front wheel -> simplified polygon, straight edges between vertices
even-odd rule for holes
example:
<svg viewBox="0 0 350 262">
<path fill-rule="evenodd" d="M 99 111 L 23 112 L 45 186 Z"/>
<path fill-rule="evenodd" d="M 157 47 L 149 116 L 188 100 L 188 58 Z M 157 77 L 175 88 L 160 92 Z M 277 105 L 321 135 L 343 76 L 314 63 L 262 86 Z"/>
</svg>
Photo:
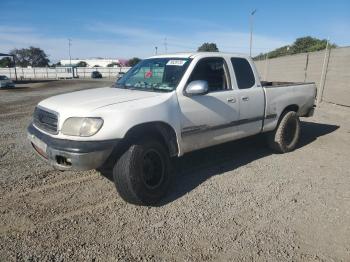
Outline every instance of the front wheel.
<svg viewBox="0 0 350 262">
<path fill-rule="evenodd" d="M 268 143 L 271 148 L 276 151 L 280 153 L 284 153 L 292 151 L 296 148 L 300 135 L 300 121 L 297 113 L 293 111 L 290 111 L 282 115 L 278 125 L 275 130 L 268 134 Z"/>
<path fill-rule="evenodd" d="M 152 138 L 145 138 L 131 145 L 121 156 L 117 161 L 113 169 L 113 177 L 116 188 L 120 196 L 126 201 L 133 204 L 142 205 L 154 205 L 166 194 L 171 180 L 170 161 L 167 151 L 163 144 Z"/>
</svg>

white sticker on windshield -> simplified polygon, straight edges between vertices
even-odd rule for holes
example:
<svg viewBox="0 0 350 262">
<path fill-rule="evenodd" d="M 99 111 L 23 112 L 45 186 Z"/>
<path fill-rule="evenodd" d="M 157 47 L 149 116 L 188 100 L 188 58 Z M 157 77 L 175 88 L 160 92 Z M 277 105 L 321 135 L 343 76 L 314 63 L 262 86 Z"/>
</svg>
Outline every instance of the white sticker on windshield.
<svg viewBox="0 0 350 262">
<path fill-rule="evenodd" d="M 186 60 L 169 60 L 166 65 L 178 66 L 182 66 L 188 61 Z"/>
</svg>

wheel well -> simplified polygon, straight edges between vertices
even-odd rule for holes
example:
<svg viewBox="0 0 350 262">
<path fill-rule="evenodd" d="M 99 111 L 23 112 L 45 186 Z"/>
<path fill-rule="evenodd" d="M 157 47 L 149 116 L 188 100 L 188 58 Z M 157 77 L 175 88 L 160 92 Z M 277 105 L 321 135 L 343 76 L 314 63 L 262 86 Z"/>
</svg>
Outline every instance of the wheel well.
<svg viewBox="0 0 350 262">
<path fill-rule="evenodd" d="M 290 105 L 286 107 L 283 111 L 281 115 L 282 115 L 286 112 L 292 111 L 297 112 L 298 112 L 299 108 L 299 106 L 294 104 L 292 105 Z"/>
<path fill-rule="evenodd" d="M 297 113 L 299 109 L 298 105 L 292 104 L 294 105 L 290 105 L 285 108 L 280 115 L 278 121 L 277 125 L 276 129 L 277 128 L 284 115 L 288 112 L 293 111 Z"/>
<path fill-rule="evenodd" d="M 169 124 L 162 122 L 150 122 L 146 123 L 140 124 L 129 129 L 124 138 L 128 141 L 139 138 L 142 136 L 149 135 L 161 140 L 162 143 L 168 148 L 170 156 L 176 156 L 178 153 L 178 146 L 177 141 L 176 134 L 173 128 Z"/>
</svg>

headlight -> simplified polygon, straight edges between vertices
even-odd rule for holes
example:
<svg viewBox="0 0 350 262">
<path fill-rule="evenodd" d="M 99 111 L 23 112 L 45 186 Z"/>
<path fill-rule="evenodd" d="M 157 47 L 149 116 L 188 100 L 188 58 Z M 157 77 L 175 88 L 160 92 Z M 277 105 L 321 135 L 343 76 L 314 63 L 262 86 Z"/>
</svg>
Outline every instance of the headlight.
<svg viewBox="0 0 350 262">
<path fill-rule="evenodd" d="M 71 117 L 73 118 L 68 118 L 64 123 L 61 132 L 66 135 L 86 137 L 91 136 L 95 134 L 99 131 L 103 124 L 103 119 L 99 118 L 91 118 Z"/>
</svg>

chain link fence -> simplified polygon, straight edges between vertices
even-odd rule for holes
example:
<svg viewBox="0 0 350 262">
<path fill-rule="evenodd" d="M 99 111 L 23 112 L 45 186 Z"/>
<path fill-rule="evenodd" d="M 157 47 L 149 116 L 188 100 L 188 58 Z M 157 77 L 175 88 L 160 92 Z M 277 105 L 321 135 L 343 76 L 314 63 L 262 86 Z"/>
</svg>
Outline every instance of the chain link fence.
<svg viewBox="0 0 350 262">
<path fill-rule="evenodd" d="M 97 71 L 101 73 L 103 78 L 115 79 L 119 74 L 127 72 L 131 67 L 98 67 L 94 68 L 80 67 L 58 67 L 54 68 L 44 67 L 39 68 L 39 67 L 28 68 L 16 67 L 17 76 L 18 80 L 51 79 L 58 79 L 81 78 L 91 78 L 91 74 L 93 71 Z M 15 68 L 0 68 L 0 75 L 5 75 L 10 78 L 15 79 Z"/>
</svg>

